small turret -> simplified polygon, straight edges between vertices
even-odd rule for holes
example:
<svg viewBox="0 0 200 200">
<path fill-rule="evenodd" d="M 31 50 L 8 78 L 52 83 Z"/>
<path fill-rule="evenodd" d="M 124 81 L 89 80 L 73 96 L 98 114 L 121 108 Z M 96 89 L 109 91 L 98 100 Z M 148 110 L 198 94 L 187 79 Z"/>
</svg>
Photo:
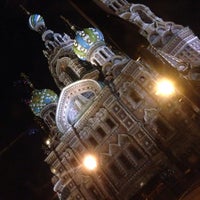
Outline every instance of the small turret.
<svg viewBox="0 0 200 200">
<path fill-rule="evenodd" d="M 52 30 L 48 29 L 47 28 L 44 20 L 42 16 L 38 14 L 31 14 L 29 18 L 29 25 L 31 29 L 41 34 L 42 36 L 42 40 L 44 41 L 46 49 L 47 49 L 44 53 L 47 58 L 51 60 L 55 53 L 55 52 L 57 48 L 57 52 L 63 45 L 70 52 L 72 48 L 73 41 L 70 37 L 69 35 L 65 34 L 62 35 L 58 33 L 54 33 Z"/>
<path fill-rule="evenodd" d="M 74 41 L 69 35 L 56 33 L 46 27 L 44 20 L 42 16 L 38 14 L 34 14 L 29 16 L 29 25 L 31 29 L 41 34 L 43 40 L 46 48 L 47 49 L 42 51 L 48 60 L 49 68 L 52 75 L 58 88 L 61 89 L 77 80 L 88 78 L 94 79 L 98 79 L 99 75 L 99 71 L 95 69 L 91 66 L 85 64 L 83 65 L 76 56 L 73 51 L 73 45 Z"/>
</svg>

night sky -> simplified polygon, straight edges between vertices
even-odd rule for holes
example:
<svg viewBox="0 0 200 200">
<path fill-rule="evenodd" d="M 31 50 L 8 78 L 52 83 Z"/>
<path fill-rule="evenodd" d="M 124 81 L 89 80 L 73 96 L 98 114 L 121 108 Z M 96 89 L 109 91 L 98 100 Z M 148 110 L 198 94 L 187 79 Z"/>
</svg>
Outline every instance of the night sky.
<svg viewBox="0 0 200 200">
<path fill-rule="evenodd" d="M 71 6 L 67 0 L 45 0 L 41 1 L 37 0 L 1 0 L 1 20 L 0 24 L 1 66 L 1 99 L 0 142 L 0 200 L 9 200 L 13 199 L 28 200 L 47 200 L 56 199 L 52 190 L 51 179 L 51 174 L 49 168 L 43 161 L 45 157 L 42 147 L 43 142 L 45 138 L 45 133 L 39 129 L 33 115 L 25 101 L 27 96 L 27 92 L 24 88 L 23 84 L 20 80 L 20 72 L 27 74 L 36 88 L 48 88 L 53 90 L 60 94 L 49 73 L 47 61 L 42 52 L 44 45 L 39 34 L 31 30 L 28 25 L 28 16 L 18 7 L 21 3 L 31 14 L 36 13 L 40 14 L 44 17 L 47 27 L 57 32 L 73 34 L 59 16 L 62 15 L 81 28 L 91 26 L 89 22 L 78 14 L 73 6 Z M 89 0 L 75 0 L 73 2 L 78 3 L 83 10 L 87 12 L 88 17 L 96 24 L 97 24 L 104 34 L 106 41 L 125 52 L 134 58 L 134 52 L 140 43 L 146 44 L 142 37 L 135 32 L 136 28 L 111 15 L 106 14 L 99 9 Z M 133 3 L 143 3 L 149 6 L 154 13 L 166 21 L 173 21 L 177 23 L 191 28 L 197 36 L 200 36 L 200 1 L 192 0 L 138 0 Z"/>
</svg>

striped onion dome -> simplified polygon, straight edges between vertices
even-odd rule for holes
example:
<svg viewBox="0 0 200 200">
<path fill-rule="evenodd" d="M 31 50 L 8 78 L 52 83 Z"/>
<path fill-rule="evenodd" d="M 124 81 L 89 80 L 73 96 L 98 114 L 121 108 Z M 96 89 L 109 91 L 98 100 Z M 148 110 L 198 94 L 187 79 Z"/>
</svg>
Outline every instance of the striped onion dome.
<svg viewBox="0 0 200 200">
<path fill-rule="evenodd" d="M 30 15 L 29 20 L 29 25 L 31 29 L 38 32 L 40 28 L 41 27 L 45 27 L 45 22 L 42 16 L 38 14 L 32 14 L 34 15 Z"/>
</svg>

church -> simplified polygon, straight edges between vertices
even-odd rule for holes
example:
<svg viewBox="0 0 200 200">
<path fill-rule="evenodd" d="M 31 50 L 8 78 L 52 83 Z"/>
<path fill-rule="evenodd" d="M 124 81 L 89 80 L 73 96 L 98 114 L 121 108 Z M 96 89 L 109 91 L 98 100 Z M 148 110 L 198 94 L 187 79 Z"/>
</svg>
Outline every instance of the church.
<svg viewBox="0 0 200 200">
<path fill-rule="evenodd" d="M 137 58 L 133 59 L 124 52 L 109 44 L 106 37 L 98 27 L 81 27 L 81 29 L 70 23 L 68 19 L 63 18 L 74 33 L 74 39 L 67 33 L 57 33 L 48 28 L 43 17 L 39 13 L 29 15 L 29 25 L 32 30 L 40 34 L 45 46 L 43 53 L 47 60 L 50 72 L 56 84 L 60 91 L 59 95 L 50 89 L 32 88 L 32 95 L 29 105 L 34 115 L 42 119 L 48 128 L 49 134 L 46 144 L 48 151 L 45 161 L 49 166 L 52 173 L 53 190 L 61 200 L 167 200 L 183 199 L 183 195 L 189 187 L 196 184 L 200 177 L 200 95 L 195 83 L 200 82 L 200 40 L 189 27 L 185 27 L 170 21 L 165 21 L 158 17 L 145 5 L 131 3 L 125 0 L 101 0 L 95 1 L 100 6 L 109 10 L 112 14 L 137 27 L 139 34 L 147 40 L 148 45 L 140 47 Z M 123 43 L 123 34 L 121 40 Z"/>
</svg>

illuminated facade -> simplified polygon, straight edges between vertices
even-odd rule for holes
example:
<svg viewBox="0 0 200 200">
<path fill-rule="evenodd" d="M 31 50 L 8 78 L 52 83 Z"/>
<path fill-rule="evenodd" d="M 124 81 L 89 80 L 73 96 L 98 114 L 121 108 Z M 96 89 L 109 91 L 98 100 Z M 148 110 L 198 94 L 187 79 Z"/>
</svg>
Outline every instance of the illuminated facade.
<svg viewBox="0 0 200 200">
<path fill-rule="evenodd" d="M 180 59 L 184 62 L 189 63 L 193 67 L 198 67 L 200 64 L 200 42 L 199 38 L 195 35 L 189 27 L 184 27 L 173 22 L 164 21 L 160 18 L 155 15 L 148 7 L 142 4 L 138 4 L 130 3 L 125 0 L 98 0 L 106 6 L 117 15 L 122 18 L 138 26 L 140 30 L 140 34 L 144 36 L 148 40 L 151 45 L 155 47 L 161 51 L 166 53 L 172 56 Z"/>
<path fill-rule="evenodd" d="M 180 61 L 177 52 L 172 54 L 171 44 L 167 40 L 158 47 L 155 39 L 163 42 L 163 38 L 159 31 L 153 41 L 149 39 L 150 46 L 143 49 L 143 54 L 137 60 L 133 60 L 123 53 L 116 52 L 106 45 L 106 39 L 98 28 L 87 28 L 77 31 L 74 40 L 65 34 L 63 36 L 47 29 L 43 19 L 40 15 L 31 15 L 29 19 L 30 27 L 41 34 L 47 49 L 44 53 L 48 59 L 49 68 L 54 79 L 61 92 L 58 97 L 50 90 L 34 90 L 30 105 L 34 114 L 42 118 L 49 128 L 50 132 L 47 144 L 50 151 L 45 160 L 48 164 L 53 174 L 52 181 L 55 191 L 60 199 L 65 200 L 71 199 L 94 200 L 115 200 L 176 199 L 185 190 L 184 179 L 199 170 L 200 158 L 199 112 L 200 108 L 200 96 L 188 80 L 187 74 L 181 72 L 177 66 L 181 65 L 186 68 L 191 65 L 200 61 L 188 60 Z M 90 170 L 83 165 L 85 155 L 93 155 L 96 159 L 96 169 Z M 115 5 L 122 4 L 124 9 L 120 9 L 122 16 L 128 16 L 124 8 L 129 8 L 130 4 L 125 1 L 103 1 Z M 140 4 L 139 8 L 146 8 L 151 20 L 159 20 L 160 24 L 164 23 L 161 19 L 156 17 L 144 6 Z M 150 39 L 152 23 L 146 28 L 137 20 L 143 31 L 147 30 L 146 35 Z M 164 82 L 165 92 L 157 87 L 164 78 L 172 82 Z M 185 43 L 185 37 L 180 40 Z M 170 37 L 178 38 L 172 34 Z M 199 39 L 195 37 L 198 44 Z M 196 59 L 200 57 L 195 55 Z M 176 60 L 173 56 L 177 56 Z"/>
</svg>

